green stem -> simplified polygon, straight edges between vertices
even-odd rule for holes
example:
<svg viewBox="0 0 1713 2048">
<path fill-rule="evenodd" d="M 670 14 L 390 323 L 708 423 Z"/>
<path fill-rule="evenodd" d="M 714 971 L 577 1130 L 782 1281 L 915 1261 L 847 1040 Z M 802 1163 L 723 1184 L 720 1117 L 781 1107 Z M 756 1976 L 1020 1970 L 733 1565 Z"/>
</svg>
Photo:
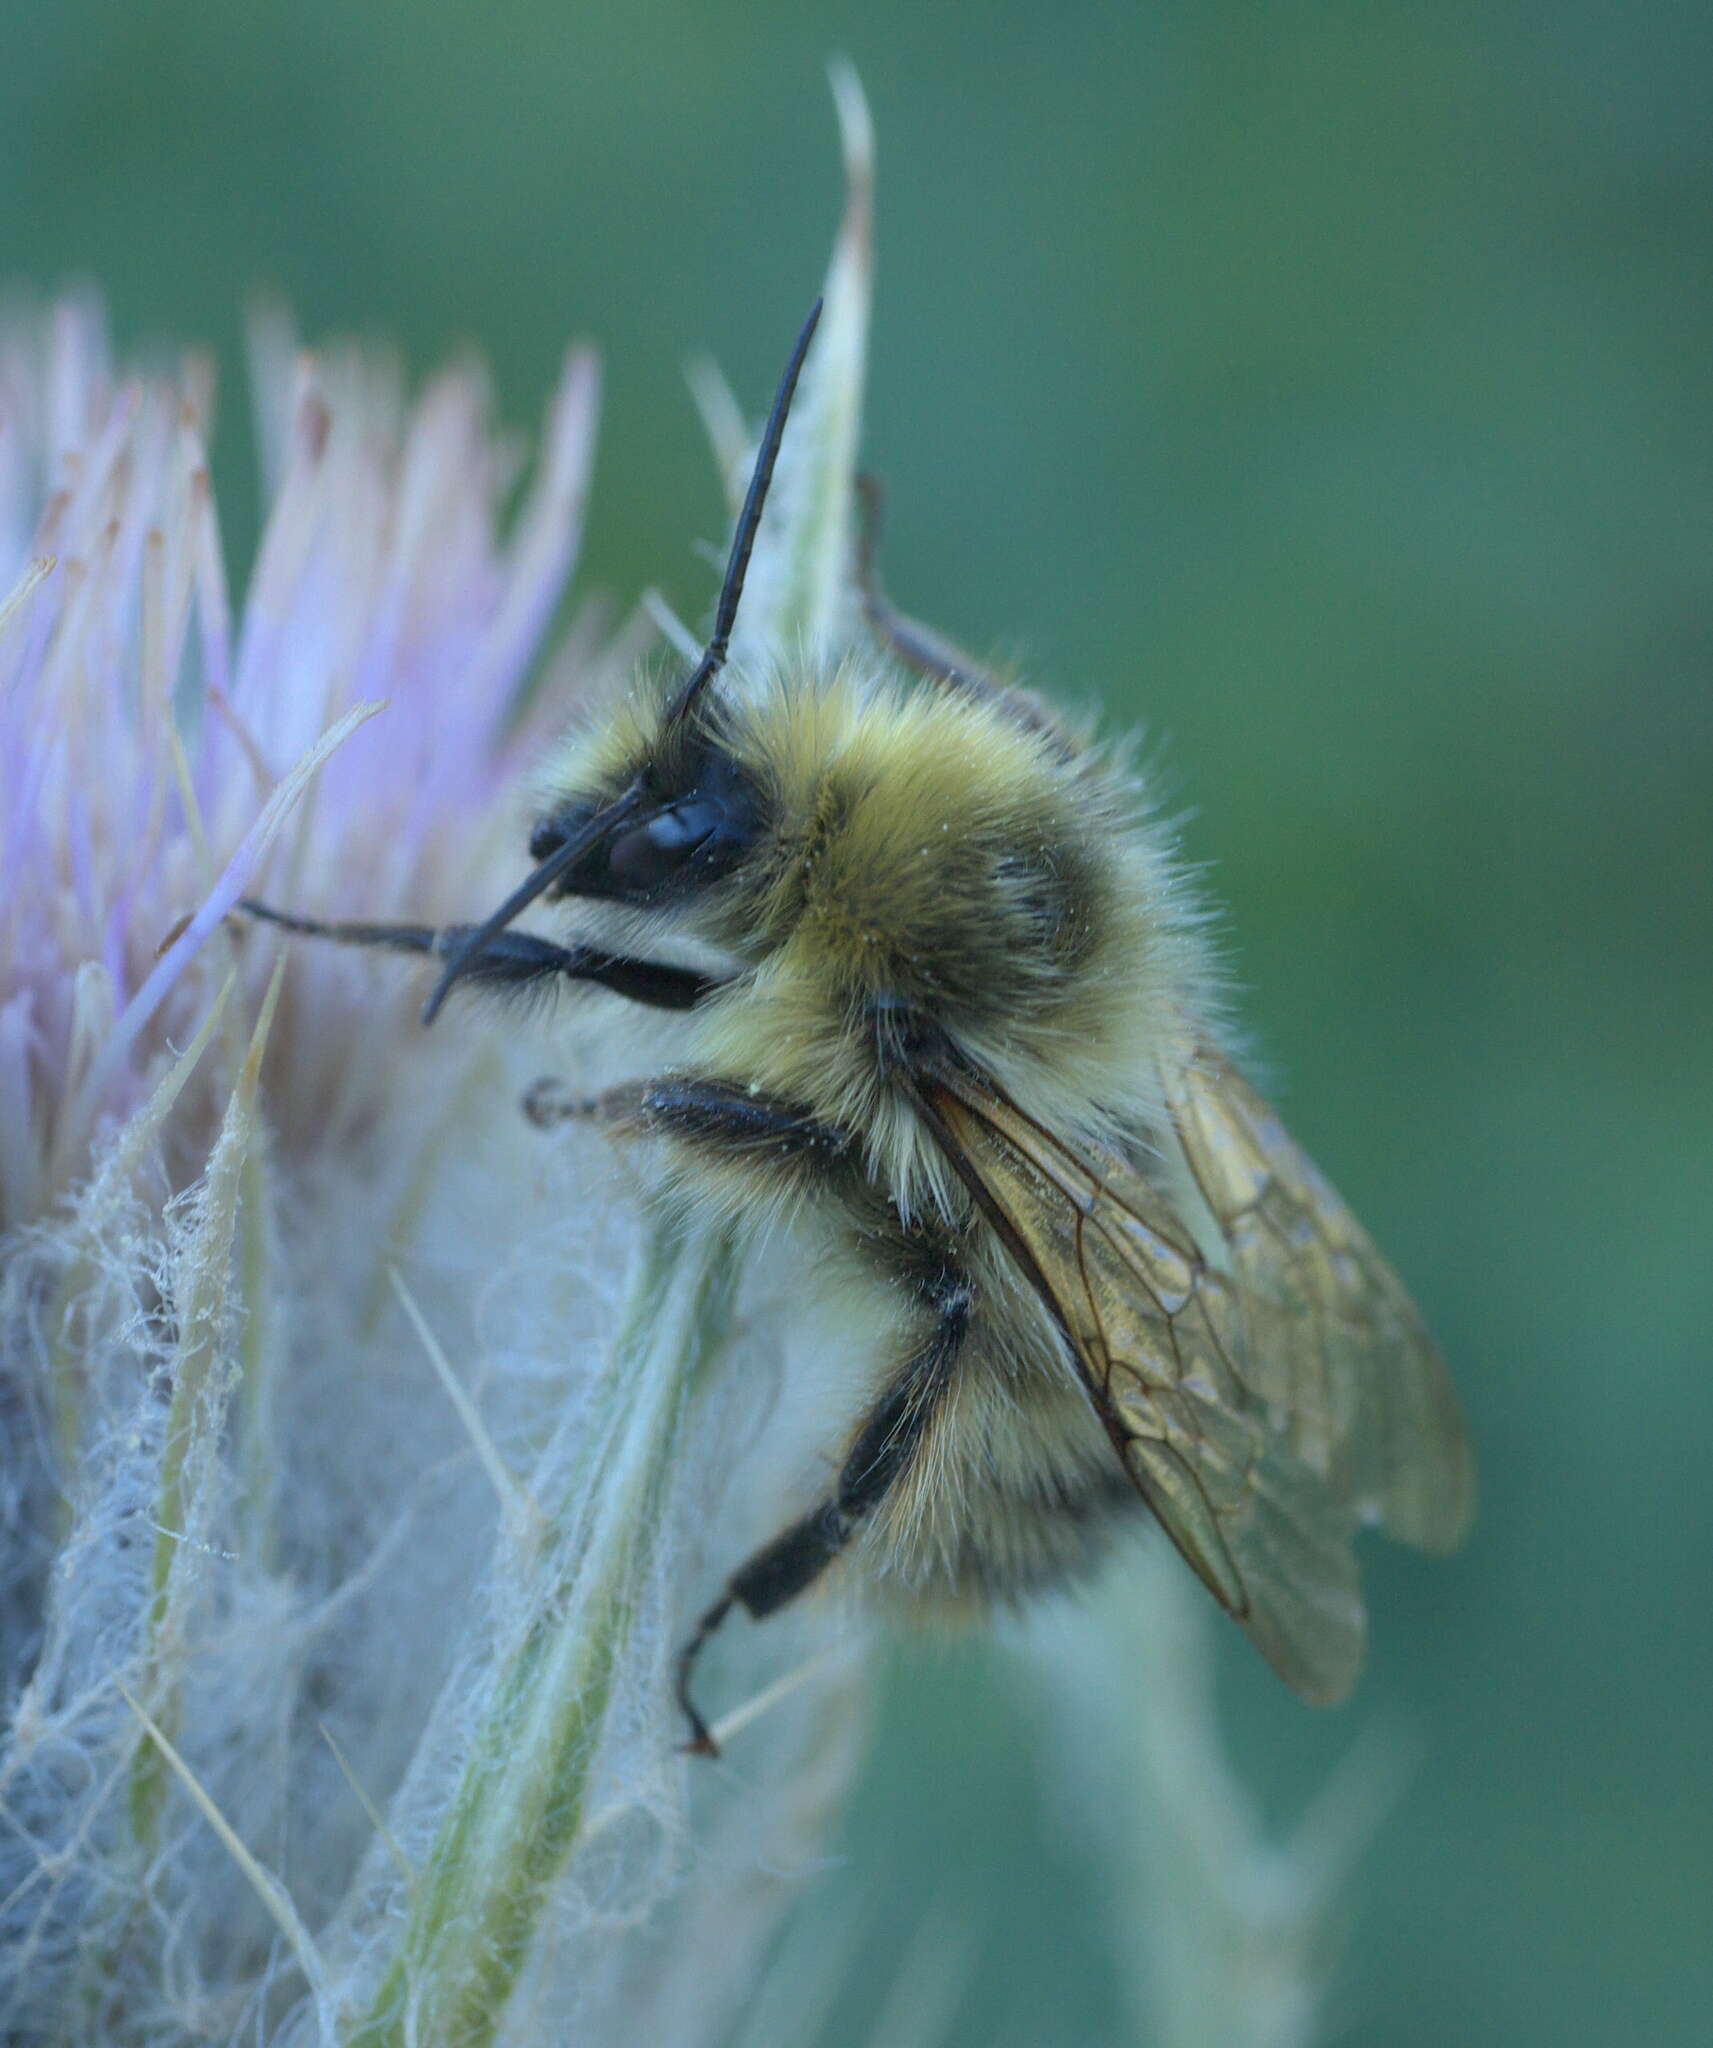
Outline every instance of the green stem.
<svg viewBox="0 0 1713 2048">
<path fill-rule="evenodd" d="M 530 1621 L 506 1661 L 412 1897 L 397 1952 L 365 2016 L 347 2037 L 352 2048 L 404 2048 L 408 2041 L 477 2048 L 491 2042 L 528 1957 L 553 1887 L 584 1828 L 591 1774 L 614 1691 L 629 1652 L 694 1391 L 727 1342 L 738 1262 L 729 1236 L 693 1234 L 651 1216 L 633 1274 L 625 1314 L 598 1389 L 582 1454 L 557 1503 L 545 1504 L 551 1533 L 526 1568 L 535 1572 Z"/>
</svg>

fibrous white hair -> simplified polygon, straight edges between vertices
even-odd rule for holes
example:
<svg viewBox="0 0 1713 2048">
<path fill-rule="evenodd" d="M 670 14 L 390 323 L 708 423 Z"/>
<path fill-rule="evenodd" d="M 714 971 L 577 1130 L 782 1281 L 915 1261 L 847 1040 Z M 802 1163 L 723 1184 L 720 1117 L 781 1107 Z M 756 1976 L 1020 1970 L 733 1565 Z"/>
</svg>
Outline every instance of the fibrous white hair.
<svg viewBox="0 0 1713 2048">
<path fill-rule="evenodd" d="M 594 423 L 593 359 L 573 353 L 519 517 L 498 516 L 514 463 L 489 433 L 480 372 L 456 368 L 409 402 L 393 367 L 354 350 L 303 357 L 263 325 L 258 414 L 274 497 L 246 604 L 231 614 L 204 455 L 212 382 L 200 365 L 160 380 L 117 378 L 94 304 L 14 316 L 0 340 L 0 394 L 25 433 L 0 440 L 0 739 L 13 806 L 0 821 L 10 887 L 0 921 L 0 1705 L 0 2034 L 17 2042 L 721 2040 L 837 1802 L 862 1718 L 849 1658 L 769 1697 L 765 1737 L 690 1793 L 669 1659 L 722 1570 L 773 1531 L 804 1446 L 767 1421 L 782 1371 L 768 1260 L 744 1276 L 730 1238 L 658 1211 L 600 1139 L 533 1131 L 518 1104 L 546 1065 L 598 1085 L 646 1042 L 598 1002 L 495 1028 L 455 1014 L 425 1036 L 407 969 L 225 921 L 247 892 L 316 914 L 437 921 L 492 902 L 522 848 L 513 773 L 605 657 L 577 628 L 519 726 L 512 715 L 574 555 Z M 708 1676 L 734 1708 L 799 1667 L 830 1622 L 813 1616 L 722 1645 Z M 802 588 L 836 476 L 804 499 L 783 488 L 759 558 L 781 592 Z"/>
</svg>

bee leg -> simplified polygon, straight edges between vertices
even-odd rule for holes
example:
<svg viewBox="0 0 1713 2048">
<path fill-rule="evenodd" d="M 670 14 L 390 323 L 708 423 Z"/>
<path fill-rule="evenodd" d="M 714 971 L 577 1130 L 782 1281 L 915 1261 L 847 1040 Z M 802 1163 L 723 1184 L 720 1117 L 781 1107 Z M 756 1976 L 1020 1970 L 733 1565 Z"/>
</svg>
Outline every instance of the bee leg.
<svg viewBox="0 0 1713 2048">
<path fill-rule="evenodd" d="M 973 1307 L 972 1285 L 942 1244 L 905 1229 L 888 1206 L 871 1220 L 874 1237 L 910 1275 L 921 1307 L 933 1320 L 928 1336 L 911 1352 L 859 1426 L 832 1495 L 747 1559 L 701 1618 L 677 1659 L 676 1694 L 690 1731 L 690 1752 L 715 1756 L 718 1746 L 689 1689 L 700 1651 L 737 1604 L 756 1620 L 768 1617 L 805 1591 L 838 1556 L 910 1465 L 930 1425 L 967 1333 Z M 798 1105 L 755 1093 L 740 1084 L 690 1075 L 674 1075 L 578 1098 L 552 1079 L 536 1083 L 525 1103 L 530 1116 L 544 1124 L 578 1116 L 663 1136 L 751 1173 L 760 1181 L 803 1189 L 861 1182 L 860 1158 L 851 1136 Z"/>
<path fill-rule="evenodd" d="M 638 1117 L 650 1130 L 729 1160 L 817 1162 L 829 1166 L 853 1156 L 852 1140 L 846 1133 L 819 1119 L 807 1108 L 758 1093 L 740 1084 L 692 1076 L 666 1076 L 644 1085 L 639 1091 Z"/>
<path fill-rule="evenodd" d="M 1004 687 L 979 664 L 939 633 L 897 610 L 884 593 L 879 580 L 877 558 L 884 513 L 884 492 L 878 477 L 864 473 L 856 478 L 859 517 L 856 556 L 856 579 L 868 625 L 877 638 L 908 667 L 926 679 L 944 682 L 982 696 L 999 696 Z"/>
<path fill-rule="evenodd" d="M 764 1176 L 780 1171 L 797 1184 L 854 1163 L 854 1148 L 847 1134 L 820 1120 L 809 1109 L 752 1092 L 738 1084 L 686 1075 L 669 1075 L 649 1082 L 624 1084 L 593 1097 L 577 1097 L 551 1076 L 534 1083 L 525 1098 L 525 1113 L 542 1127 L 573 1118 L 584 1118 L 676 1140 L 703 1154 L 749 1168 Z"/>
<path fill-rule="evenodd" d="M 858 476 L 859 525 L 855 573 L 866 622 L 873 636 L 908 668 L 921 677 L 997 705 L 1027 729 L 1041 734 L 1062 754 L 1073 758 L 1080 749 L 1061 727 L 1051 708 L 1033 693 L 1008 683 L 941 633 L 897 610 L 880 586 L 876 565 L 883 497 L 879 480 L 867 474 Z"/>
<path fill-rule="evenodd" d="M 691 1731 L 687 1747 L 691 1754 L 717 1756 L 718 1744 L 691 1697 L 690 1684 L 697 1657 L 735 1604 L 756 1620 L 766 1619 L 808 1589 L 840 1554 L 907 1470 L 920 1448 L 952 1374 L 970 1323 L 974 1296 L 966 1276 L 937 1257 L 923 1278 L 923 1294 L 937 1316 L 933 1329 L 896 1374 L 860 1426 L 832 1495 L 755 1553 L 730 1579 L 723 1594 L 704 1614 L 678 1657 L 676 1696 Z"/>
<path fill-rule="evenodd" d="M 544 1076 L 532 1084 L 523 1097 L 522 1108 L 527 1119 L 543 1130 L 565 1121 L 586 1121 L 616 1128 L 646 1129 L 643 1106 L 648 1084 L 620 1084 L 595 1095 L 577 1095 L 555 1076 Z"/>
<path fill-rule="evenodd" d="M 493 990 L 516 990 L 561 978 L 599 986 L 647 1006 L 673 1010 L 689 1010 L 721 984 L 716 978 L 679 966 L 616 955 L 591 946 L 562 947 L 528 933 L 509 930 L 496 934 L 465 970 L 461 979 Z M 445 958 L 456 956 L 478 928 L 470 925 L 433 926 L 314 920 L 279 911 L 255 899 L 243 899 L 238 908 L 248 916 L 275 924 L 293 933 L 355 946 Z"/>
</svg>

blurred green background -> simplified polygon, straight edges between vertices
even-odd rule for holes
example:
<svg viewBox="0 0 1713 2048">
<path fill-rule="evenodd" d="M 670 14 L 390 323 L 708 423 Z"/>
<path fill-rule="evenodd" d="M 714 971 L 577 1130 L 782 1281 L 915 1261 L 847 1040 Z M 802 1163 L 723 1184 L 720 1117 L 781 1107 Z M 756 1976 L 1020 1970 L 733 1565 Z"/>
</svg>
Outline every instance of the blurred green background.
<svg viewBox="0 0 1713 2048">
<path fill-rule="evenodd" d="M 1713 434 L 1708 403 L 1713 285 L 1713 15 L 1705 7 L 1280 5 L 708 5 L 180 4 L 66 0 L 8 12 L 0 60 L 0 275 L 102 281 L 126 345 L 207 336 L 230 366 L 219 484 L 242 551 L 255 525 L 237 368 L 240 301 L 259 280 L 281 285 L 312 335 L 351 326 L 397 337 L 420 368 L 468 337 L 489 351 L 507 416 L 533 425 L 564 342 L 587 332 L 607 351 L 608 395 L 583 588 L 657 582 L 695 616 L 712 588 L 686 542 L 720 531 L 719 499 L 680 365 L 706 347 L 758 408 L 822 269 L 840 193 L 824 59 L 846 51 L 866 82 L 880 138 L 880 277 L 867 448 L 890 488 L 889 583 L 908 608 L 1159 735 L 1223 902 L 1247 1013 L 1297 1127 L 1415 1283 L 1466 1391 L 1482 1459 L 1482 1512 L 1471 1548 L 1449 1566 L 1373 1550 L 1373 1666 L 1354 1708 L 1312 1717 L 1234 1648 L 1226 1694 L 1245 1768 L 1283 1816 L 1370 1721 L 1413 1730 L 1424 1760 L 1369 1862 L 1335 2014 L 1351 2044 L 1704 2043 L 1713 2027 L 1713 1059 Z M 917 1922 L 948 1914 L 974 1943 L 959 2042 L 1124 2039 L 1103 1881 L 1056 1796 L 1041 1703 L 1003 1652 L 974 1645 L 893 1655 L 878 1751 L 831 1878 L 867 1930 L 833 2038 L 863 2041 Z"/>
</svg>

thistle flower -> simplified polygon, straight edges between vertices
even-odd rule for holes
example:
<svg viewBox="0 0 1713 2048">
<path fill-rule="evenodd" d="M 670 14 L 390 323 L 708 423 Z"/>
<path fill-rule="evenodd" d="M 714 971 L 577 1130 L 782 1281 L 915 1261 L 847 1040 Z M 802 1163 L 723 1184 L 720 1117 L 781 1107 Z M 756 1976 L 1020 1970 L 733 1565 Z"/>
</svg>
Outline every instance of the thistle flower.
<svg viewBox="0 0 1713 2048">
<path fill-rule="evenodd" d="M 613 1057 L 595 1015 L 566 1010 L 552 1031 L 414 1028 L 419 989 L 395 963 L 301 947 L 226 920 L 251 890 L 326 915 L 441 920 L 493 900 L 523 840 L 517 771 L 597 671 L 638 652 L 579 625 L 544 663 L 545 638 L 575 557 L 597 405 L 594 359 L 569 356 L 518 516 L 500 517 L 519 457 L 492 429 L 481 371 L 466 363 L 409 398 L 396 366 L 355 348 L 300 354 L 277 314 L 258 324 L 252 374 L 269 514 L 244 602 L 231 603 L 206 455 L 214 377 L 201 357 L 155 376 L 116 376 L 98 305 L 81 297 L 0 330 L 0 1194 L 0 2034 L 17 2042 L 719 2040 L 837 1802 L 859 1722 L 848 1664 L 778 1704 L 744 1783 L 704 1768 L 692 1824 L 666 1665 L 702 1579 L 698 1535 L 733 1556 L 766 1531 L 766 1476 L 791 1448 L 759 1427 L 778 1362 L 765 1268 L 741 1283 L 732 1246 L 657 1217 L 595 1140 L 546 1145 L 515 1109 L 539 1069 Z M 744 626 L 753 653 L 849 633 L 847 524 L 867 315 L 867 132 L 853 86 L 841 93 L 852 198 L 829 280 L 823 343 L 776 487 Z M 797 1663 L 824 1624 L 809 1616 L 726 1658 L 736 1697 Z M 741 1317 L 742 1372 L 721 1369 Z"/>
<path fill-rule="evenodd" d="M 544 1064 L 596 1083 L 646 1043 L 646 1023 L 570 1003 L 550 1023 L 416 1029 L 420 985 L 397 965 L 227 922 L 250 891 L 319 916 L 441 922 L 493 902 L 524 840 L 520 774 L 578 697 L 645 651 L 636 630 L 605 643 L 587 616 L 546 646 L 575 558 L 594 435 L 598 370 L 586 350 L 568 356 L 517 516 L 502 518 L 521 455 L 492 429 L 482 372 L 466 362 L 410 397 L 398 366 L 361 349 L 301 353 L 278 312 L 257 320 L 251 370 L 268 513 L 253 577 L 233 607 L 206 458 L 215 382 L 207 360 L 118 377 L 95 300 L 0 316 L 0 2007 L 6 2042 L 346 2044 L 812 2040 L 846 1946 L 790 1944 L 763 1981 L 770 1938 L 816 1860 L 851 1773 L 864 1705 L 848 1619 L 837 1657 L 813 1608 L 720 1640 L 720 1680 L 768 1737 L 689 1781 L 668 1672 L 709 1573 L 776 1531 L 786 1483 L 821 1446 L 774 1392 L 785 1370 L 770 1267 L 662 1213 L 588 1135 L 546 1143 L 516 1111 Z M 1204 1648 L 1170 1563 L 1067 1640 L 1044 1630 L 1065 1726 L 1094 1702 L 1114 1865 L 1155 1844 L 1146 1908 L 1158 1962 L 1140 1992 L 1173 2042 L 1306 2040 L 1322 1986 L 1323 1919 L 1355 1830 L 1326 1822 L 1286 1854 L 1261 1844 L 1211 1738 Z M 861 630 L 850 535 L 870 289 L 870 135 L 854 78 L 837 73 L 849 201 L 731 651 L 737 665 L 839 656 Z M 932 2040 L 958 1998 L 963 1942 L 932 1927 L 877 2036 Z M 753 453 L 737 404 L 708 371 L 696 381 L 734 511 Z"/>
</svg>

